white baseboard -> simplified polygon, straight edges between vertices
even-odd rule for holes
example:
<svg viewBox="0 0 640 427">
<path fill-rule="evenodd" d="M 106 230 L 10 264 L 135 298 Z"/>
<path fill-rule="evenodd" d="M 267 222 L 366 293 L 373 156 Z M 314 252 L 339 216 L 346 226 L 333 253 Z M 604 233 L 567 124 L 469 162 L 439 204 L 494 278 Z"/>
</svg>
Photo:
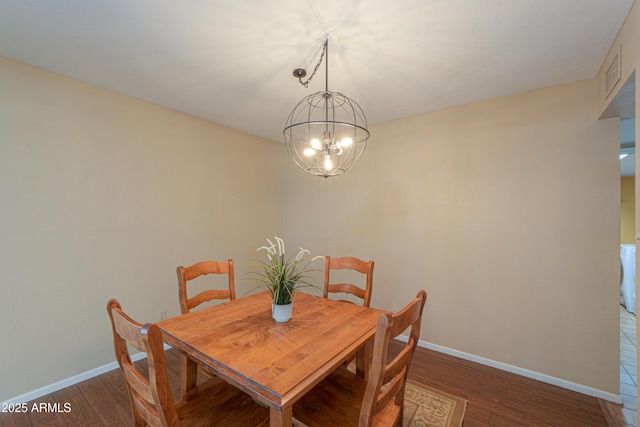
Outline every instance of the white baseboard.
<svg viewBox="0 0 640 427">
<path fill-rule="evenodd" d="M 434 344 L 421 340 L 417 343 L 421 347 L 502 370 L 508 372 L 516 374 L 587 395 L 603 399 L 618 404 L 622 404 L 622 397 L 618 395 L 536 372 L 514 366 Z M 25 403 L 43 396 L 102 374 L 111 370 L 119 368 L 118 364 L 115 361 L 110 363 L 49 385 L 15 397 L 4 402 L 0 402 L 0 406 L 3 404 Z M 137 361 L 144 358 L 144 353 L 139 353 L 132 356 L 132 361 Z M 406 336 L 401 336 L 397 339 L 408 340 Z M 171 348 L 165 344 L 165 350 Z"/>
<path fill-rule="evenodd" d="M 618 395 L 565 380 L 544 374 L 485 358 L 453 349 L 419 340 L 418 346 L 484 365 L 519 375 L 587 395 L 603 399 L 618 404 L 622 404 L 622 397 Z M 400 335 L 397 339 L 406 341 L 408 338 Z"/>
<path fill-rule="evenodd" d="M 15 397 L 0 403 L 0 407 L 7 404 L 25 403 L 46 395 L 76 384 L 86 380 L 97 376 L 114 369 L 119 369 L 119 365 L 115 361 L 99 367 L 79 374 L 40 388 Z M 144 353 L 138 353 L 131 356 L 133 362 L 144 359 L 146 357 Z M 165 350 L 172 348 L 165 344 Z"/>
</svg>

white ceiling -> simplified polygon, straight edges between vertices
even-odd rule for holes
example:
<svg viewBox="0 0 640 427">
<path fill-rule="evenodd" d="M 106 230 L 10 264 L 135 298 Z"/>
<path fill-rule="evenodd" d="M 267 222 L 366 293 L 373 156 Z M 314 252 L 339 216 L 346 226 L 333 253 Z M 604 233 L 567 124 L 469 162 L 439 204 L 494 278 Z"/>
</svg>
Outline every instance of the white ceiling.
<svg viewBox="0 0 640 427">
<path fill-rule="evenodd" d="M 313 68 L 323 35 L 329 34 L 329 90 L 346 94 L 362 105 L 370 124 L 593 77 L 601 65 L 634 0 L 354 0 L 197 0 L 101 0 L 81 1 L 59 0 L 0 0 L 0 55 L 280 142 L 282 129 L 290 111 L 302 97 L 324 88 L 324 65 L 306 90 L 291 74 L 294 67 Z"/>
</svg>

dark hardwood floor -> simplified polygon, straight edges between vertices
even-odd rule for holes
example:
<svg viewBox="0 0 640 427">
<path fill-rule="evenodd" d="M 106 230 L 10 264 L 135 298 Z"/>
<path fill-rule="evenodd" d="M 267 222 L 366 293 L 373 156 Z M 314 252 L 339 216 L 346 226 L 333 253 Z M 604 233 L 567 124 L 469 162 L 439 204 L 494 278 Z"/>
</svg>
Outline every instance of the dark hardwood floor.
<svg viewBox="0 0 640 427">
<path fill-rule="evenodd" d="M 469 400 L 463 427 L 496 426 L 512 427 L 525 426 L 537 427 L 542 426 L 571 427 L 610 426 L 620 425 L 616 417 L 621 417 L 619 405 L 605 404 L 598 399 L 485 366 L 421 348 L 418 348 L 410 370 L 410 379 Z M 0 413 L 0 426 L 131 426 L 130 406 L 123 379 L 119 370 L 114 370 L 107 373 L 27 403 L 27 413 Z M 175 350 L 170 350 L 166 353 L 173 394 L 177 397 L 179 390 L 178 380 L 179 358 Z M 602 408 L 610 414 L 608 423 Z M 136 362 L 144 367 L 147 361 Z M 34 404 L 43 412 L 34 411 Z M 49 412 L 53 409 L 60 412 Z"/>
<path fill-rule="evenodd" d="M 560 427 L 625 426 L 620 405 L 604 402 L 596 398 L 507 372 L 419 347 L 408 374 L 411 379 L 447 393 L 469 400 L 464 421 L 464 427 L 495 426 L 514 427 L 525 426 L 530 427 L 549 426 Z"/>
</svg>

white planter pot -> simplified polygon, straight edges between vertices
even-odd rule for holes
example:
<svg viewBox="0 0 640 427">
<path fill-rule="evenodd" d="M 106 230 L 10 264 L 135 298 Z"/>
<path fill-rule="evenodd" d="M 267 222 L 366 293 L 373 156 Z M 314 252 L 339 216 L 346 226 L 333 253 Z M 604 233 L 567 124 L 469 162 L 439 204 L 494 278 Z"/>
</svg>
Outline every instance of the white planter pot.
<svg viewBox="0 0 640 427">
<path fill-rule="evenodd" d="M 272 315 L 273 319 L 277 322 L 286 322 L 290 320 L 292 316 L 293 303 L 288 303 L 290 304 L 282 305 L 272 304 Z"/>
</svg>

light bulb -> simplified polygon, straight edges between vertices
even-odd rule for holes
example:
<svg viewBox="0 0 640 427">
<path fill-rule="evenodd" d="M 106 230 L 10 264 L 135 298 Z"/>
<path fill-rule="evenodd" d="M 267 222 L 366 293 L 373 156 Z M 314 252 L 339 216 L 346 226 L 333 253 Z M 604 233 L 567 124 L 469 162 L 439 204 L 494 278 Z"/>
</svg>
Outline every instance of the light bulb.
<svg viewBox="0 0 640 427">
<path fill-rule="evenodd" d="M 310 142 L 312 148 L 317 151 L 322 150 L 322 144 L 319 139 L 315 138 L 312 138 Z"/>
<path fill-rule="evenodd" d="M 313 156 L 316 152 L 317 151 L 312 148 L 306 148 L 303 152 L 304 155 L 308 157 L 309 157 Z"/>
<path fill-rule="evenodd" d="M 342 139 L 341 144 L 342 147 L 348 147 L 352 145 L 353 141 L 350 137 L 345 137 L 347 138 Z"/>
<path fill-rule="evenodd" d="M 333 169 L 333 165 L 330 156 L 326 156 L 324 162 L 324 166 L 326 171 L 330 171 Z"/>
</svg>

